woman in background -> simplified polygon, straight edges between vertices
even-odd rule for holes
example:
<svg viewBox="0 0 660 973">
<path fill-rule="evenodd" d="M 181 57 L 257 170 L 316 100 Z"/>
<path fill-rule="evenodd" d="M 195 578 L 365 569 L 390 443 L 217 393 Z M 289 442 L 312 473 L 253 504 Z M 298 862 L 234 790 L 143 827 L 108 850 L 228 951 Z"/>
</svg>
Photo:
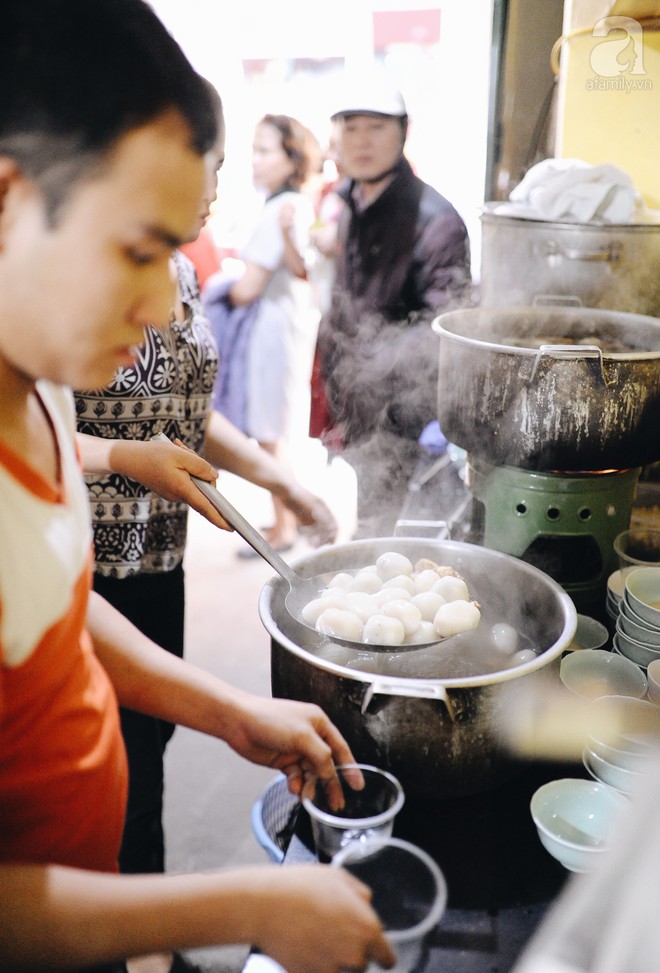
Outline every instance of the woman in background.
<svg viewBox="0 0 660 973">
<path fill-rule="evenodd" d="M 309 232 L 315 218 L 313 203 L 301 190 L 320 162 L 320 148 L 311 134 L 299 121 L 286 115 L 267 115 L 255 127 L 252 163 L 254 184 L 267 194 L 261 216 L 241 254 L 245 272 L 231 282 L 210 280 L 204 301 L 220 348 L 221 360 L 215 402 L 217 410 L 224 412 L 264 449 L 284 464 L 288 463 L 287 441 L 297 429 L 306 434 L 309 409 L 309 386 L 317 326 L 303 256 L 309 245 Z M 244 412 L 240 420 L 226 410 L 222 395 L 223 369 L 238 364 L 223 353 L 223 330 L 233 309 L 244 309 L 251 305 L 255 308 L 243 337 L 244 359 L 241 363 L 244 400 Z M 263 533 L 278 551 L 289 551 L 297 537 L 296 520 L 278 496 L 273 495 L 274 521 Z M 245 551 L 246 556 L 253 554 L 251 547 Z"/>
</svg>

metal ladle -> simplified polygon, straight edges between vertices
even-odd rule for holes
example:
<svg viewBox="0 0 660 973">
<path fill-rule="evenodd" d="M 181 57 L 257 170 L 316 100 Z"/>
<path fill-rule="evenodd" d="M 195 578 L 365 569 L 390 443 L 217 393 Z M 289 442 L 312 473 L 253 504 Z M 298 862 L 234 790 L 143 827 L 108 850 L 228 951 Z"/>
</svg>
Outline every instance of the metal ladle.
<svg viewBox="0 0 660 973">
<path fill-rule="evenodd" d="M 328 575 L 321 575 L 309 578 L 302 577 L 288 564 L 262 536 L 210 482 L 191 475 L 194 483 L 226 520 L 243 538 L 289 585 L 289 591 L 285 599 L 285 607 L 295 621 L 319 635 L 318 631 L 304 620 L 302 615 L 303 608 L 312 600 L 319 597 L 322 591 L 327 587 Z M 333 635 L 327 637 L 333 641 L 349 646 L 359 651 L 394 652 L 414 650 L 438 643 L 440 638 L 421 643 L 394 645 L 380 645 L 347 639 Z"/>
</svg>

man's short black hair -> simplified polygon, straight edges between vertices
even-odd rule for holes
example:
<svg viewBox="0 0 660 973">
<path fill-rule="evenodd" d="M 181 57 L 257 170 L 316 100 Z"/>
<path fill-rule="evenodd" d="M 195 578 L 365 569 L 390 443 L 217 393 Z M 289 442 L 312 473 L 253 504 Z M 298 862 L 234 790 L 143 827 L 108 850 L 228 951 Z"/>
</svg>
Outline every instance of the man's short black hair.
<svg viewBox="0 0 660 973">
<path fill-rule="evenodd" d="M 0 155 L 12 156 L 25 173 L 42 187 L 52 217 L 71 185 L 84 176 L 91 163 L 103 158 L 124 134 L 157 118 L 169 109 L 177 110 L 189 127 L 191 147 L 201 155 L 211 148 L 216 138 L 217 117 L 206 86 L 149 5 L 141 0 L 3 0 L 0 28 Z"/>
</svg>

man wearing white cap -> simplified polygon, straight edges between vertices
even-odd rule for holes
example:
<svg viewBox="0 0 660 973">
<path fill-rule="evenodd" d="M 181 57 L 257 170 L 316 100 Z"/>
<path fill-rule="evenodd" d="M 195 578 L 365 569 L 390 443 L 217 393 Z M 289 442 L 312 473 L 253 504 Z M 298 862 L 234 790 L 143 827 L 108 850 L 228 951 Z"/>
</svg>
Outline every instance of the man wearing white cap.
<svg viewBox="0 0 660 973">
<path fill-rule="evenodd" d="M 358 480 L 358 536 L 386 536 L 392 533 L 420 453 L 419 435 L 437 415 L 437 345 L 429 323 L 440 310 L 468 301 L 470 280 L 468 234 L 460 215 L 441 194 L 417 177 L 403 154 L 409 116 L 402 95 L 383 76 L 360 80 L 348 90 L 332 118 L 338 123 L 340 160 L 348 178 L 339 190 L 346 204 L 339 223 L 336 277 L 332 305 L 320 325 L 319 354 L 335 435 L 343 444 L 347 461 L 354 467 Z"/>
</svg>

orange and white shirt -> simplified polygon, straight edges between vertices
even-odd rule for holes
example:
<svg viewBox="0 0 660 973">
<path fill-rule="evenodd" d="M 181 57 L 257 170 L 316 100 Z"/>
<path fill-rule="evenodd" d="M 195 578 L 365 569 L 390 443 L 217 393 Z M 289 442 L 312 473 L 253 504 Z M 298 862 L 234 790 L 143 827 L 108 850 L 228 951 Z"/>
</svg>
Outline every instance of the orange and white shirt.
<svg viewBox="0 0 660 973">
<path fill-rule="evenodd" d="M 21 456 L 0 441 L 0 861 L 54 863 L 106 871 L 116 870 L 125 810 L 127 770 L 114 689 L 95 655 L 85 627 L 92 561 L 89 503 L 74 444 L 75 421 L 72 396 L 67 389 L 41 381 L 37 389 L 51 422 L 60 460 L 60 485 L 56 489 L 24 461 Z"/>
</svg>

